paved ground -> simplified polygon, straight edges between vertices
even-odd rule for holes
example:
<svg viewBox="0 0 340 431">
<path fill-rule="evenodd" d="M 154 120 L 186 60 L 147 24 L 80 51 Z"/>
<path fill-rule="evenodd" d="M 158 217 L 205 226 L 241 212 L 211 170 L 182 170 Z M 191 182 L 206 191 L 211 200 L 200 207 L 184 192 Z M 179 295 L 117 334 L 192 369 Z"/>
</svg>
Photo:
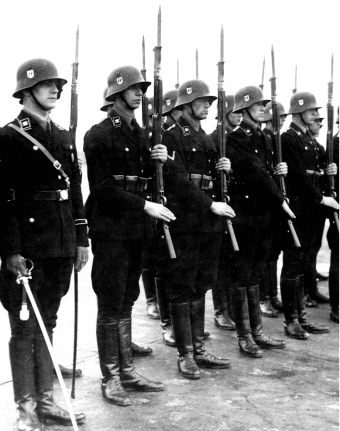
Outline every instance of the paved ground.
<svg viewBox="0 0 340 431">
<path fill-rule="evenodd" d="M 80 427 L 80 431 L 142 431 L 146 430 L 183 431 L 199 430 L 230 431 L 329 431 L 338 430 L 338 372 L 339 326 L 329 321 L 329 305 L 322 305 L 315 309 L 309 309 L 309 316 L 320 322 L 329 324 L 331 333 L 318 336 L 312 334 L 308 342 L 289 339 L 284 335 L 282 314 L 276 319 L 264 318 L 264 328 L 267 335 L 285 338 L 287 345 L 286 350 L 265 352 L 263 359 L 251 359 L 240 355 L 235 333 L 216 329 L 213 324 L 213 310 L 211 294 L 207 294 L 206 317 L 206 329 L 212 333 L 206 344 L 208 350 L 218 355 L 230 357 L 232 364 L 229 370 L 205 370 L 199 381 L 190 381 L 181 377 L 177 371 L 176 349 L 163 345 L 159 321 L 147 318 L 145 311 L 145 297 L 143 289 L 133 311 L 133 338 L 135 342 L 151 346 L 154 352 L 151 357 L 135 359 L 135 364 L 142 375 L 165 383 L 167 391 L 154 394 L 132 394 L 132 406 L 123 408 L 108 404 L 102 398 L 100 390 L 100 376 L 95 337 L 96 299 L 90 284 L 90 263 L 80 275 L 80 320 L 78 362 L 84 373 L 83 378 L 77 379 L 76 398 L 73 402 L 74 410 L 86 412 L 87 424 Z M 15 411 L 8 355 L 9 328 L 5 311 L 0 311 L 0 349 L 1 353 L 0 382 L 0 431 L 12 431 L 15 427 Z M 63 301 L 55 334 L 55 349 L 62 364 L 70 366 L 72 361 L 73 323 L 73 287 Z M 324 273 L 328 273 L 329 252 L 325 244 L 319 257 L 318 270 Z M 46 424 L 43 430 L 50 431 L 70 430 L 73 428 Z M 65 405 L 57 382 L 55 383 L 56 398 L 61 405 Z M 319 284 L 321 292 L 327 294 L 327 281 Z"/>
</svg>

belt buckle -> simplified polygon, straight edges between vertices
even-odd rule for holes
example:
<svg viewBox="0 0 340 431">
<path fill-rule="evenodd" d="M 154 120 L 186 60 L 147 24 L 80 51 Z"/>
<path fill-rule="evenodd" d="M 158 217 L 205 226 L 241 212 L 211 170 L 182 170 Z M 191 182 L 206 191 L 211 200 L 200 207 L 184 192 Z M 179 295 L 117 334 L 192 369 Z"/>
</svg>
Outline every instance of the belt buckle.
<svg viewBox="0 0 340 431">
<path fill-rule="evenodd" d="M 63 201 L 68 200 L 68 190 L 64 189 L 65 190 L 59 190 L 59 201 Z"/>
</svg>

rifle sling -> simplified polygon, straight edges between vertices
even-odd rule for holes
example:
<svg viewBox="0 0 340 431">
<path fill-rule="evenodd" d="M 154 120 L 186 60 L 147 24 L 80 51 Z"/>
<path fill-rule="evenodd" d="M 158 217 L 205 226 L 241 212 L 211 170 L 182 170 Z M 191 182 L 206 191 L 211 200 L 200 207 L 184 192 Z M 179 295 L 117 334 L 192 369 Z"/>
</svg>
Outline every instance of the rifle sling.
<svg viewBox="0 0 340 431">
<path fill-rule="evenodd" d="M 59 171 L 64 178 L 66 182 L 68 187 L 69 187 L 69 179 L 67 175 L 62 168 L 60 162 L 58 162 L 42 144 L 22 129 L 15 125 L 15 124 L 12 123 L 8 125 L 15 130 L 39 148 L 43 153 L 52 163 L 55 169 L 59 170 Z"/>
</svg>

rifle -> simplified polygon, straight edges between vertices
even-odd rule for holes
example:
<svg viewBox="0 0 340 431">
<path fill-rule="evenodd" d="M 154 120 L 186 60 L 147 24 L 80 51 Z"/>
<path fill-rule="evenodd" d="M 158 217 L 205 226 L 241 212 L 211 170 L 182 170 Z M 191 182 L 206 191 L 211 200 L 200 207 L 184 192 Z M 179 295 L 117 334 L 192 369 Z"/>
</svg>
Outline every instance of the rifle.
<svg viewBox="0 0 340 431">
<path fill-rule="evenodd" d="M 78 75 L 78 71 L 79 33 L 79 26 L 78 24 L 76 35 L 75 60 L 72 65 L 72 73 L 71 96 L 71 103 L 70 122 L 69 131 L 71 135 L 72 142 L 75 149 L 76 137 L 76 132 L 78 120 L 78 96 L 77 91 Z M 73 360 L 72 383 L 71 396 L 74 400 L 75 396 L 75 378 L 76 368 L 77 346 L 78 322 L 78 272 L 74 267 L 74 281 L 75 301 L 74 310 L 75 314 L 74 323 L 74 341 Z"/>
<path fill-rule="evenodd" d="M 154 112 L 152 116 L 152 146 L 161 144 L 162 128 L 161 130 L 162 122 L 162 110 L 163 88 L 163 83 L 160 75 L 161 63 L 161 8 L 159 5 L 158 17 L 157 44 L 154 48 Z M 163 205 L 166 205 L 166 198 L 164 194 L 163 166 L 161 162 L 157 160 L 156 163 L 156 179 L 157 183 L 156 202 Z M 166 241 L 169 253 L 170 259 L 176 259 L 176 255 L 170 234 L 168 223 L 164 221 L 162 223 L 164 237 Z"/>
<path fill-rule="evenodd" d="M 145 131 L 148 137 L 149 137 L 149 127 L 148 106 L 148 99 L 146 95 L 147 94 L 143 94 L 142 99 L 142 122 L 143 128 Z M 145 40 L 143 35 L 142 44 L 142 54 L 143 68 L 141 71 L 142 77 L 143 75 L 144 80 L 146 80 L 145 57 Z"/>
<path fill-rule="evenodd" d="M 294 95 L 297 91 L 297 64 L 295 67 L 295 87 L 292 91 L 292 92 Z"/>
<path fill-rule="evenodd" d="M 224 77 L 224 30 L 222 25 L 221 31 L 220 42 L 220 60 L 218 63 L 218 112 L 217 135 L 218 143 L 220 151 L 220 158 L 225 157 L 226 151 L 226 136 L 225 132 L 226 128 L 225 122 L 226 118 L 226 107 L 225 92 L 223 87 Z M 221 193 L 222 199 L 224 203 L 229 203 L 230 199 L 228 195 L 226 174 L 221 169 L 220 173 Z M 230 237 L 234 251 L 239 251 L 239 247 L 236 238 L 231 220 L 227 217 L 227 227 Z"/>
<path fill-rule="evenodd" d="M 328 158 L 328 164 L 333 163 L 333 135 L 334 113 L 334 108 L 332 104 L 333 94 L 333 76 L 334 58 L 332 53 L 331 64 L 331 78 L 328 84 L 328 92 L 327 115 L 327 137 L 326 146 Z M 330 195 L 335 199 L 337 198 L 337 194 L 335 190 L 335 184 L 333 175 L 328 175 L 329 183 L 329 187 Z M 338 229 L 339 231 L 339 217 L 337 211 L 333 211 L 333 215 Z"/>
<path fill-rule="evenodd" d="M 198 50 L 196 47 L 196 79 L 199 79 L 199 67 L 198 54 Z"/>
<path fill-rule="evenodd" d="M 177 58 L 177 82 L 175 86 L 176 89 L 180 88 L 179 87 L 179 61 Z"/>
<path fill-rule="evenodd" d="M 271 91 L 272 107 L 273 117 L 272 121 L 273 127 L 273 133 L 276 150 L 276 158 L 277 164 L 282 163 L 282 149 L 281 144 L 280 125 L 280 121 L 277 104 L 276 97 L 276 84 L 275 67 L 274 50 L 272 45 L 271 55 L 272 61 L 272 78 L 270 79 L 271 83 Z M 288 227 L 292 236 L 294 243 L 296 247 L 301 247 L 301 245 L 295 230 L 293 223 L 291 219 L 287 219 Z M 287 196 L 285 185 L 284 177 L 281 175 L 279 175 L 279 179 L 280 189 L 285 201 L 289 204 L 289 200 Z"/>
<path fill-rule="evenodd" d="M 265 64 L 265 57 L 264 57 L 262 69 L 262 73 L 261 84 L 259 86 L 263 92 L 264 84 L 264 80 Z"/>
</svg>

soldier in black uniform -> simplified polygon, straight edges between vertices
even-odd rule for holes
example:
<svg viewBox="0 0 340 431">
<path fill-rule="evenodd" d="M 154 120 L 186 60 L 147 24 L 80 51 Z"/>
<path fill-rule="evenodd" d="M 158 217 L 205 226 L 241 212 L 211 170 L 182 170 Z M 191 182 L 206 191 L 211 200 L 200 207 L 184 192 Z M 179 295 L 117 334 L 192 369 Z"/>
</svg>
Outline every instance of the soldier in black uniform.
<svg viewBox="0 0 340 431">
<path fill-rule="evenodd" d="M 148 198 L 151 192 L 149 188 L 153 173 L 151 160 L 167 161 L 167 150 L 162 144 L 150 151 L 149 139 L 134 118 L 134 111 L 140 106 L 142 97 L 150 83 L 144 80 L 139 70 L 131 65 L 114 69 L 108 77 L 108 91 L 106 100 L 114 102 L 114 107 L 109 113 L 108 117 L 90 129 L 85 136 L 84 147 L 88 168 L 90 195 L 86 205 L 89 216 L 90 235 L 94 257 L 92 271 L 92 284 L 98 300 L 97 337 L 100 365 L 103 377 L 101 386 L 103 395 L 108 402 L 123 406 L 132 404 L 125 390 L 146 391 L 161 391 L 165 389 L 162 383 L 149 381 L 137 373 L 133 365 L 131 349 L 131 318 L 132 308 L 139 295 L 139 281 L 144 265 L 144 252 L 153 235 L 153 217 L 168 222 L 175 219 L 174 214 L 162 205 L 150 202 Z"/>
<path fill-rule="evenodd" d="M 278 300 L 277 291 L 278 280 L 277 277 L 277 262 L 282 249 L 282 237 L 283 227 L 280 222 L 280 217 L 275 217 L 273 221 L 275 222 L 272 242 L 267 259 L 264 277 L 260 284 L 260 304 L 262 315 L 269 317 L 277 317 L 279 312 L 283 311 L 282 303 Z M 272 107 L 272 103 L 270 102 L 265 106 L 263 122 L 265 125 L 263 131 L 268 140 L 274 159 L 276 159 L 276 150 L 273 135 L 273 126 L 272 122 L 273 116 Z M 281 130 L 284 124 L 287 114 L 282 104 L 277 101 L 277 106 L 280 123 L 279 125 Z"/>
<path fill-rule="evenodd" d="M 212 291 L 214 310 L 214 322 L 217 327 L 223 330 L 236 330 L 235 324 L 232 318 L 233 313 L 232 309 L 230 293 L 229 265 L 227 263 L 229 260 L 229 253 L 231 252 L 229 235 L 223 235 L 219 260 L 217 282 Z M 234 95 L 226 95 L 226 118 L 225 123 L 226 131 L 226 135 L 240 125 L 242 118 L 242 113 L 233 113 L 235 100 Z M 217 129 L 215 129 L 211 135 L 214 141 L 216 148 L 218 148 L 217 135 Z"/>
<path fill-rule="evenodd" d="M 239 246 L 239 251 L 232 254 L 230 264 L 230 274 L 234 315 L 240 351 L 244 355 L 256 358 L 263 357 L 260 347 L 267 348 L 280 349 L 285 347 L 285 341 L 272 339 L 263 334 L 259 292 L 259 284 L 262 280 L 267 256 L 270 248 L 272 236 L 272 218 L 275 210 L 280 207 L 290 216 L 294 217 L 272 176 L 272 153 L 265 136 L 260 127 L 264 113 L 264 105 L 269 101 L 264 99 L 263 93 L 259 87 L 248 86 L 239 90 L 235 95 L 235 104 L 233 112 L 241 112 L 243 117 L 240 127 L 228 134 L 226 148 L 232 164 L 233 180 L 229 188 L 230 202 L 237 215 L 233 222 L 235 233 Z M 276 175 L 286 174 L 286 168 L 279 164 L 276 169 Z"/>
<path fill-rule="evenodd" d="M 19 317 L 23 288 L 15 282 L 18 274 L 27 275 L 27 258 L 35 264 L 30 284 L 51 342 L 61 299 L 68 291 L 74 261 L 76 270 L 80 271 L 88 260 L 88 242 L 81 190 L 81 177 L 77 162 L 77 153 L 68 131 L 51 121 L 49 114 L 56 104 L 66 80 L 59 78 L 55 65 L 47 59 L 32 59 L 22 64 L 17 71 L 17 86 L 13 96 L 23 104 L 23 109 L 12 123 L 33 137 L 57 160 L 53 163 L 38 147 L 7 124 L 0 135 L 0 146 L 2 165 L 1 179 L 2 195 L 6 200 L 2 205 L 3 216 L 2 233 L 1 302 L 8 311 L 11 330 L 9 348 L 15 399 L 17 406 L 17 430 L 42 430 L 39 419 L 49 419 L 66 425 L 71 424 L 69 413 L 55 404 L 53 397 L 53 365 L 36 317 L 30 305 L 29 320 L 21 321 Z M 86 416 L 78 413 L 76 420 L 81 423 Z"/>
<path fill-rule="evenodd" d="M 306 92 L 297 92 L 291 97 L 289 114 L 292 114 L 292 122 L 289 129 L 282 134 L 282 147 L 283 159 L 288 163 L 287 188 L 288 196 L 295 214 L 294 226 L 302 246 L 301 248 L 297 248 L 292 245 L 284 249 L 283 260 L 283 266 L 281 274 L 281 294 L 283 303 L 285 319 L 285 331 L 287 335 L 293 338 L 305 340 L 309 337 L 309 332 L 319 334 L 329 332 L 329 328 L 324 325 L 320 325 L 313 322 L 307 316 L 304 299 L 304 274 L 307 268 L 312 247 L 316 237 L 315 222 L 324 206 L 337 210 L 339 205 L 332 197 L 323 196 L 319 180 L 322 175 L 318 149 L 309 132 L 309 127 L 317 117 L 319 107 L 313 94 Z M 335 163 L 326 167 L 326 174 L 336 174 L 337 169 Z"/>
<path fill-rule="evenodd" d="M 183 178 L 186 184 L 180 189 L 176 189 L 170 185 L 167 189 L 168 206 L 176 213 L 176 221 L 171 224 L 171 233 L 178 260 L 172 266 L 168 276 L 170 281 L 171 315 L 178 352 L 178 367 L 182 376 L 192 379 L 200 378 L 200 367 L 217 368 L 228 368 L 231 360 L 215 357 L 206 351 L 204 345 L 205 292 L 213 287 L 216 282 L 218 259 L 222 236 L 221 216 L 234 217 L 234 212 L 226 203 L 214 202 L 216 171 L 222 169 L 228 172 L 230 168 L 229 160 L 225 158 L 218 160 L 216 149 L 212 139 L 201 129 L 200 122 L 207 117 L 209 108 L 216 97 L 211 95 L 207 84 L 200 80 L 193 80 L 182 83 L 178 90 L 178 97 L 175 108 L 182 111 L 182 115 L 176 124 L 167 130 L 163 136 L 163 143 L 167 146 L 169 155 L 179 169 L 183 171 Z"/>
</svg>

